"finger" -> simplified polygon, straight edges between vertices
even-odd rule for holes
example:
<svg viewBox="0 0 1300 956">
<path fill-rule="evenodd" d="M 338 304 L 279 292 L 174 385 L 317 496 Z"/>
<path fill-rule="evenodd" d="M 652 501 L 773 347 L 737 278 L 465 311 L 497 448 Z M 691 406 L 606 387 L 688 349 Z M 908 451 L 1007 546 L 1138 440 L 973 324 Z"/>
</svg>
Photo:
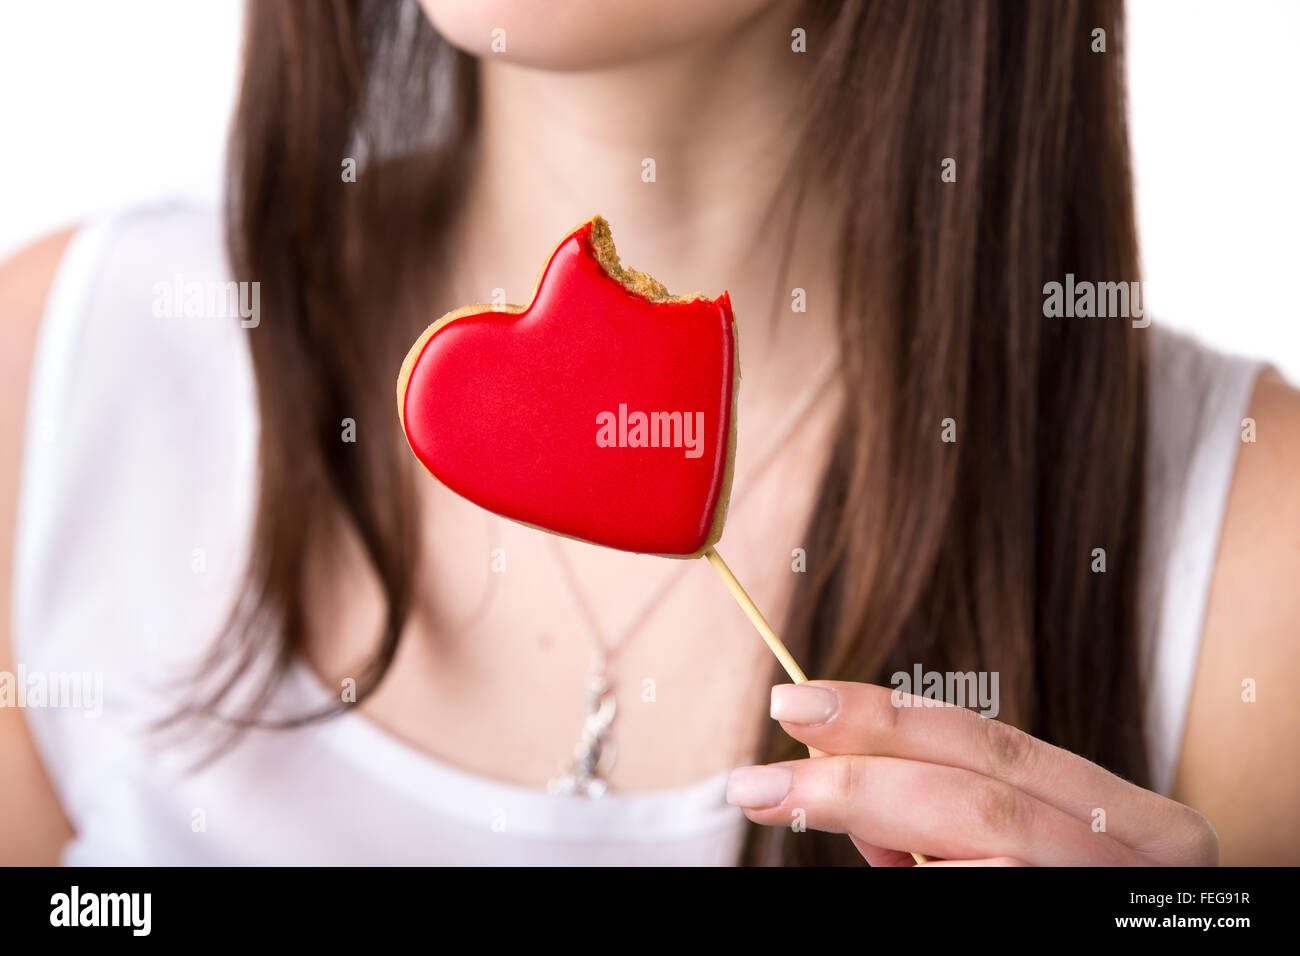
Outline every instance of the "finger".
<svg viewBox="0 0 1300 956">
<path fill-rule="evenodd" d="M 1099 819 L 1113 837 L 1138 849 L 1157 854 L 1175 849 L 1180 839 L 1194 840 L 1201 829 L 1195 814 L 1182 805 L 1130 783 L 1082 757 L 1038 739 L 1010 725 L 940 701 L 927 700 L 874 685 L 849 682 L 817 681 L 802 685 L 777 685 L 772 691 L 772 714 L 792 737 L 825 753 L 892 756 L 968 770 L 1006 783 L 1089 824 Z M 1159 843 L 1150 842 L 1150 834 L 1162 834 Z"/>
<path fill-rule="evenodd" d="M 1021 861 L 1008 856 L 969 860 L 938 860 L 916 865 L 928 867 L 1024 867 L 1029 865 Z"/>
<path fill-rule="evenodd" d="M 1140 854 L 1108 835 L 1004 782 L 963 769 L 889 757 L 840 755 L 734 770 L 727 788 L 727 801 L 743 808 L 747 818 L 762 824 L 788 826 L 795 822 L 823 831 L 848 833 L 871 845 L 946 859 L 970 859 L 1010 856 L 1033 865 L 1137 865 L 1146 862 Z"/>
<path fill-rule="evenodd" d="M 915 862 L 911 854 L 872 845 L 855 837 L 851 837 L 852 842 L 869 865 L 873 867 L 886 867 L 913 866 Z M 809 756 L 814 758 L 828 755 L 823 752 L 810 746 L 808 750 Z"/>
<path fill-rule="evenodd" d="M 911 853 L 893 850 L 867 843 L 857 837 L 850 835 L 851 841 L 871 867 L 908 867 L 917 865 L 915 860 Z"/>
</svg>

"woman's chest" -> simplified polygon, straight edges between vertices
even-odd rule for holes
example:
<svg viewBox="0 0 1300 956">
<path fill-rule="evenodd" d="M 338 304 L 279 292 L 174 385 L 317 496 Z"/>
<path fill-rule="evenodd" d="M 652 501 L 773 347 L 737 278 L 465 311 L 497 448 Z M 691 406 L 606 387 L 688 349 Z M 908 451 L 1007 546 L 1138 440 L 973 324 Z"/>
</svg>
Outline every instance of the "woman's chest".
<svg viewBox="0 0 1300 956">
<path fill-rule="evenodd" d="M 706 561 L 629 555 L 558 538 L 494 517 L 439 489 L 430 508 L 426 555 L 418 576 L 419 609 L 408 624 L 389 674 L 377 692 L 359 706 L 364 714 L 399 738 L 453 765 L 496 779 L 532 787 L 591 774 L 605 781 L 612 791 L 636 791 L 690 785 L 756 758 L 765 724 L 770 685 L 781 677 L 763 643 Z M 775 482 L 770 490 L 757 489 L 750 507 L 766 521 L 732 520 L 719 548 L 771 620 L 780 622 L 807 562 L 800 540 L 812 494 Z M 358 661 L 367 642 L 338 637 L 341 625 L 355 636 L 378 633 L 378 595 L 357 593 L 347 602 L 336 593 L 327 622 L 336 635 L 316 669 L 336 679 L 345 659 Z"/>
</svg>

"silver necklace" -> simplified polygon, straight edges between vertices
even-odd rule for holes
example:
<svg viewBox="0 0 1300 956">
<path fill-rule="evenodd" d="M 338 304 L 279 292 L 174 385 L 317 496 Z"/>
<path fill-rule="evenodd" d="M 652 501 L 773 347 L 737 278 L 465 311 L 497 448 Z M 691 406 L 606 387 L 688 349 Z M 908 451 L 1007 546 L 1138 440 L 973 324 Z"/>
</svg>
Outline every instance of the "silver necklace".
<svg viewBox="0 0 1300 956">
<path fill-rule="evenodd" d="M 610 660 L 642 626 L 658 607 L 663 599 L 683 578 L 694 562 L 679 561 L 679 568 L 664 578 L 647 597 L 630 621 L 612 639 L 608 638 L 585 597 L 581 585 L 556 536 L 547 534 L 546 539 L 552 553 L 553 562 L 583 622 L 590 653 L 589 671 L 585 689 L 584 719 L 580 737 L 561 775 L 548 782 L 548 790 L 554 794 L 598 798 L 608 790 L 608 776 L 618 756 L 612 738 L 612 725 L 617 712 L 617 704 L 609 673 Z M 833 357 L 824 364 L 815 378 L 794 400 L 753 466 L 742 489 L 733 489 L 731 508 L 733 514 L 816 404 L 833 380 L 839 366 L 838 357 Z"/>
</svg>

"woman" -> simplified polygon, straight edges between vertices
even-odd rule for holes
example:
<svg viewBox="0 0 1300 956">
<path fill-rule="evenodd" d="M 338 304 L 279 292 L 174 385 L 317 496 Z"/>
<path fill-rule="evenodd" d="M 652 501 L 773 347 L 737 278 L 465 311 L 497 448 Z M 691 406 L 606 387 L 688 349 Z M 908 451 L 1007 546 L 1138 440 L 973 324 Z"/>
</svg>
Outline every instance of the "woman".
<svg viewBox="0 0 1300 956">
<path fill-rule="evenodd" d="M 611 21 L 598 4 L 423 0 L 419 9 L 379 2 L 252 5 L 224 223 L 187 207 L 139 210 L 39 243 L 5 266 L 0 283 L 16 364 L 4 383 L 5 501 L 14 502 L 9 670 L 103 675 L 102 717 L 40 706 L 3 710 L 6 780 L 0 853 L 12 860 L 136 863 L 912 863 L 910 852 L 960 864 L 1270 863 L 1300 859 L 1294 743 L 1300 707 L 1284 689 L 1297 676 L 1300 396 L 1269 369 L 1211 352 L 1131 315 L 1063 318 L 1045 303 L 1050 282 L 1138 282 L 1118 3 L 668 2 L 629 4 Z M 736 489 L 722 549 L 815 682 L 773 687 L 773 663 L 708 568 L 563 542 L 482 513 L 419 473 L 396 425 L 391 386 L 407 346 L 434 317 L 471 301 L 526 301 L 542 257 L 560 235 L 598 210 L 613 223 L 623 256 L 679 291 L 730 292 L 738 310 L 743 373 Z M 920 706 L 905 676 L 989 690 L 984 708 Z M 238 280 L 243 310 L 181 309 L 180 301 Z"/>
</svg>

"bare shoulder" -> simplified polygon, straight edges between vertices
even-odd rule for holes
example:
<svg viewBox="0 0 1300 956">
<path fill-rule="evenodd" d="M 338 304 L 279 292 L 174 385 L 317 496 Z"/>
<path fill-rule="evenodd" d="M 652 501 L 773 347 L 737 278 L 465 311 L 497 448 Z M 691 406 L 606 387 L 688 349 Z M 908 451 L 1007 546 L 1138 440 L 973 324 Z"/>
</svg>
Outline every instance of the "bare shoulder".
<svg viewBox="0 0 1300 956">
<path fill-rule="evenodd" d="M 14 671 L 10 638 L 12 559 L 29 371 L 46 298 L 62 255 L 75 230 L 70 229 L 39 240 L 0 264 L 0 333 L 6 346 L 0 350 L 0 672 Z M 6 783 L 0 790 L 0 864 L 36 864 L 56 862 L 59 849 L 72 833 L 32 745 L 21 710 L 0 706 L 0 776 Z"/>
<path fill-rule="evenodd" d="M 1300 392 L 1271 370 L 1260 377 L 1251 404 L 1248 422 L 1240 449 L 1221 536 L 1174 797 L 1200 809 L 1218 829 L 1224 864 L 1300 863 L 1300 820 L 1293 811 L 1300 802 L 1300 776 L 1296 763 L 1296 742 L 1300 737 L 1300 696 L 1293 692 L 1300 680 Z"/>
<path fill-rule="evenodd" d="M 14 374 L 21 374 L 25 384 L 27 368 L 49 288 L 64 251 L 76 230 L 71 228 L 47 236 L 21 249 L 0 264 L 0 320 L 8 347 L 0 354 L 5 380 L 0 384 L 6 396 L 15 393 L 21 398 L 22 392 L 11 379 Z M 0 412 L 6 415 L 5 422 L 12 410 L 7 402 Z"/>
</svg>

